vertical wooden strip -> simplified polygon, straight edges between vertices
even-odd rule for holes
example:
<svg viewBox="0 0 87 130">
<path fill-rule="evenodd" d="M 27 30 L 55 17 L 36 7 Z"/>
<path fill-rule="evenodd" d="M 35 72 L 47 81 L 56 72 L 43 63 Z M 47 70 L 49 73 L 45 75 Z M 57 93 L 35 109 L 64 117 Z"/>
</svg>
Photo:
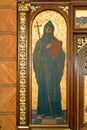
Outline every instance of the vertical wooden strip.
<svg viewBox="0 0 87 130">
<path fill-rule="evenodd" d="M 25 130 L 29 129 L 28 124 L 29 126 L 29 101 L 28 96 L 29 98 L 28 92 L 29 94 L 28 89 L 29 83 L 28 78 L 29 80 L 28 75 L 28 18 L 27 20 L 28 16 L 28 10 L 25 9 L 25 6 L 23 6 L 25 4 L 20 5 L 22 4 L 19 5 L 18 6 L 18 66 L 17 64 L 18 69 L 17 84 L 17 129 L 19 130 L 19 129 L 21 130 L 25 129 Z M 21 6 L 23 8 L 20 8 Z"/>
</svg>

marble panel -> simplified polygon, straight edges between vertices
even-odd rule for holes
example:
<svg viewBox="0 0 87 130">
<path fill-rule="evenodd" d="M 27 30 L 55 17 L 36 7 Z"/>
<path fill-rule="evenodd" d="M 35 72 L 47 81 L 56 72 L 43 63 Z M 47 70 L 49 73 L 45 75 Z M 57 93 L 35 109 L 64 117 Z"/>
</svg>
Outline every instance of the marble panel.
<svg viewBox="0 0 87 130">
<path fill-rule="evenodd" d="M 0 9 L 0 31 L 9 31 L 16 32 L 16 10 L 12 9 Z"/>
<path fill-rule="evenodd" d="M 0 113 L 3 112 L 15 112 L 16 110 L 16 87 L 0 87 Z"/>
<path fill-rule="evenodd" d="M 1 35 L 0 40 L 0 58 L 16 58 L 16 36 L 14 35 Z"/>
<path fill-rule="evenodd" d="M 16 84 L 16 62 L 14 61 L 0 61 L 0 84 Z"/>
<path fill-rule="evenodd" d="M 0 130 L 16 130 L 16 116 L 14 115 L 0 115 L 0 126 L 1 126 Z"/>
</svg>

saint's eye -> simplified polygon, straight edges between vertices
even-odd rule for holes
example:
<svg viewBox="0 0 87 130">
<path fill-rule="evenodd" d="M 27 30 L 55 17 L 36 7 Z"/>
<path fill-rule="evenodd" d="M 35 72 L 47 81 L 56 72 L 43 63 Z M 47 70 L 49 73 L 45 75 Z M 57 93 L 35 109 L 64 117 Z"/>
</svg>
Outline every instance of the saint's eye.
<svg viewBox="0 0 87 130">
<path fill-rule="evenodd" d="M 46 31 L 47 33 L 51 33 L 51 29 L 49 28 L 47 28 Z"/>
</svg>

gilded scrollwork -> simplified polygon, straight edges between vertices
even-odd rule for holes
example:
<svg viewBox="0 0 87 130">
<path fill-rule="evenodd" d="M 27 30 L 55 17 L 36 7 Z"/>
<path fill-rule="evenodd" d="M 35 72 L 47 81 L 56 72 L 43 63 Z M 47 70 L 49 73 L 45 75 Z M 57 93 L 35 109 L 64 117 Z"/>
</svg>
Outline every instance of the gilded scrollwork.
<svg viewBox="0 0 87 130">
<path fill-rule="evenodd" d="M 18 4 L 18 10 L 21 11 L 29 11 L 30 5 L 29 3 L 22 2 Z"/>
<path fill-rule="evenodd" d="M 29 3 L 21 2 L 22 3 L 18 4 L 18 10 L 21 11 L 27 11 L 31 10 L 31 13 L 35 12 L 35 11 L 41 7 L 42 6 L 34 6 Z"/>
<path fill-rule="evenodd" d="M 19 65 L 19 71 L 20 69 L 19 73 L 20 81 L 19 80 L 20 86 L 20 124 L 22 125 L 26 124 L 26 24 L 25 26 L 26 22 L 26 13 L 20 13 L 20 30 L 19 34 L 20 36 L 19 51 L 19 60 L 20 58 Z"/>
<path fill-rule="evenodd" d="M 63 10 L 68 16 L 69 13 L 69 6 L 59 6 L 59 8 Z"/>
<path fill-rule="evenodd" d="M 35 12 L 35 11 L 41 7 L 42 6 L 31 6 L 30 9 L 31 9 L 31 13 Z"/>
<path fill-rule="evenodd" d="M 78 37 L 77 40 L 77 55 L 79 53 L 82 47 L 86 44 L 87 44 L 87 37 Z"/>
</svg>

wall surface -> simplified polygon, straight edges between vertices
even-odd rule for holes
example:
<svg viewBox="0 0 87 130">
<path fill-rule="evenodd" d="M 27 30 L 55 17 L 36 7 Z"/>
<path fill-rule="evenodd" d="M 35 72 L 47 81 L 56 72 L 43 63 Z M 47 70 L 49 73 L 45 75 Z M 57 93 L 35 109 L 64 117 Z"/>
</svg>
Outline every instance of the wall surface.
<svg viewBox="0 0 87 130">
<path fill-rule="evenodd" d="M 0 130 L 16 130 L 16 0 L 0 0 Z"/>
</svg>

